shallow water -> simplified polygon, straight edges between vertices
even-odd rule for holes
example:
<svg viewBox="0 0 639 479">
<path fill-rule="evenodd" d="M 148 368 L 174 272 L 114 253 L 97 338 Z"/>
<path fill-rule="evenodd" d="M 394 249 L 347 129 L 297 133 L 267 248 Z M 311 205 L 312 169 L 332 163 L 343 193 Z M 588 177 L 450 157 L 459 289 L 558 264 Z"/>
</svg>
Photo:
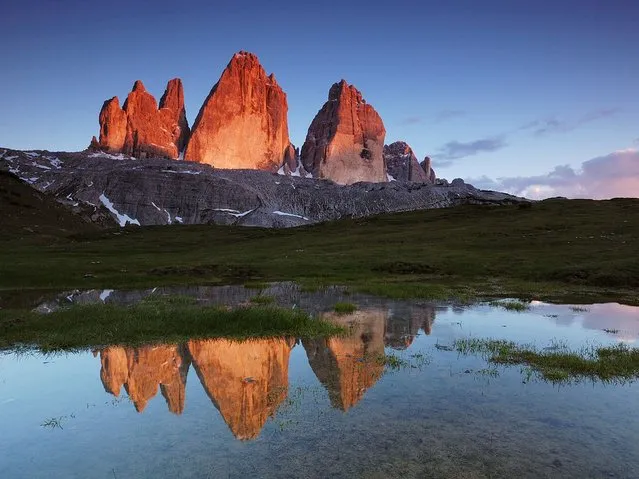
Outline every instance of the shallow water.
<svg viewBox="0 0 639 479">
<path fill-rule="evenodd" d="M 639 335 L 639 309 L 615 304 L 589 305 L 586 311 L 534 302 L 528 312 L 518 313 L 479 304 L 471 307 L 395 301 L 348 294 L 336 287 L 319 293 L 301 293 L 295 286 L 283 284 L 262 292 L 235 287 L 123 292 L 70 292 L 39 299 L 29 306 L 48 311 L 68 302 L 111 301 L 131 303 L 149 294 L 190 294 L 207 303 L 239 304 L 258 294 L 272 294 L 281 305 L 304 308 L 324 318 L 353 326 L 349 336 L 324 340 L 271 339 L 236 343 L 220 339 L 190 341 L 183 344 L 127 348 L 112 346 L 70 355 L 45 356 L 35 353 L 5 353 L 0 356 L 0 477 L 120 478 L 144 477 L 639 477 L 639 429 L 637 384 L 609 385 L 589 382 L 558 386 L 529 377 L 518 367 L 493 367 L 480 357 L 459 355 L 447 349 L 455 339 L 470 337 L 504 338 L 544 346 L 557 339 L 573 346 L 636 341 Z M 330 311 L 337 300 L 358 303 L 359 311 L 342 317 Z M 382 357 L 397 358 L 398 367 L 385 366 Z"/>
</svg>

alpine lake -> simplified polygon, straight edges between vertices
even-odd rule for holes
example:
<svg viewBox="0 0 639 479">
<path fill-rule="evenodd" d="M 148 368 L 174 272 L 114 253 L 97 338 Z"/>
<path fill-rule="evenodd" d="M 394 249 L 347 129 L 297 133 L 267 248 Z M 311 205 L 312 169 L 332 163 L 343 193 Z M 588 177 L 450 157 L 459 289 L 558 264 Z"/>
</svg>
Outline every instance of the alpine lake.
<svg viewBox="0 0 639 479">
<path fill-rule="evenodd" d="M 590 364 L 598 354 L 630 353 L 639 337 L 639 307 L 610 303 L 578 305 L 502 300 L 470 304 L 388 299 L 331 287 L 306 292 L 293 283 L 270 283 L 256 289 L 242 286 L 156 288 L 141 290 L 91 290 L 42 293 L 16 299 L 7 291 L 1 298 L 44 315 L 77 304 L 132 305 L 153 297 L 190 297 L 199 304 L 234 308 L 249 304 L 267 304 L 308 312 L 312 317 L 344 328 L 342 333 L 326 337 L 191 338 L 177 343 L 136 345 L 106 344 L 86 349 L 50 352 L 25 345 L 0 352 L 0 478 L 267 478 L 272 477 L 363 478 L 414 477 L 493 478 L 497 477 L 626 478 L 639 477 L 639 388 L 632 373 L 616 374 Z M 566 353 L 580 357 L 582 369 L 545 362 Z"/>
</svg>

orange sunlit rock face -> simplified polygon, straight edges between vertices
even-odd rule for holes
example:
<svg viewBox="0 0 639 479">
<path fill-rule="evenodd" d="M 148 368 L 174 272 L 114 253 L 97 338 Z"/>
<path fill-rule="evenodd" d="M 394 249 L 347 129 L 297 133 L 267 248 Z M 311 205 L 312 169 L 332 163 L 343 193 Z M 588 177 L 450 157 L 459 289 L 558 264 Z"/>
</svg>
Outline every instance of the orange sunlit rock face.
<svg viewBox="0 0 639 479">
<path fill-rule="evenodd" d="M 99 115 L 100 127 L 100 137 L 97 145 L 91 145 L 112 153 L 123 153 L 140 158 L 151 157 L 163 157 L 176 159 L 184 148 L 190 132 L 186 118 L 182 81 L 178 78 L 169 81 L 159 106 L 153 96 L 147 92 L 142 82 L 136 81 L 122 108 L 120 108 L 118 98 L 114 97 L 105 102 Z"/>
<path fill-rule="evenodd" d="M 252 439 L 258 436 L 267 420 L 286 397 L 288 390 L 288 369 L 290 352 L 294 344 L 292 340 L 278 338 L 238 342 L 224 339 L 194 340 L 189 341 L 188 346 L 196 372 L 204 388 L 236 438 L 244 440 Z"/>
<path fill-rule="evenodd" d="M 255 55 L 245 52 L 238 52 L 231 60 L 202 106 L 195 121 L 185 154 L 185 160 L 210 164 L 216 168 L 235 169 L 259 169 L 276 171 L 291 154 L 287 119 L 288 109 L 286 95 L 278 84 L 273 75 L 268 76 Z"/>
<path fill-rule="evenodd" d="M 120 107 L 119 100 L 117 96 L 105 101 L 99 115 L 100 133 L 98 145 L 93 145 L 110 152 L 118 153 L 123 151 L 127 132 L 127 114 Z"/>
<path fill-rule="evenodd" d="M 156 396 L 159 387 L 168 405 L 169 410 L 176 414 L 180 414 L 184 411 L 186 380 L 189 364 L 188 356 L 185 352 L 183 347 L 174 345 L 162 345 L 136 348 L 128 348 L 116 346 L 108 347 L 100 351 L 101 367 L 100 376 L 106 391 L 118 397 L 123 385 L 138 412 L 143 412 L 149 400 Z"/>
<path fill-rule="evenodd" d="M 346 337 L 336 337 L 328 339 L 310 340 L 303 340 L 303 344 L 308 356 L 311 367 L 318 378 L 327 390 L 333 407 L 346 411 L 359 402 L 366 391 L 376 383 L 384 372 L 384 334 L 387 313 L 382 310 L 362 310 L 346 316 L 341 316 L 334 313 L 326 313 L 322 319 L 343 325 L 352 325 L 351 333 Z"/>
<path fill-rule="evenodd" d="M 343 80 L 331 87 L 327 101 L 311 123 L 301 151 L 301 160 L 305 169 L 313 174 L 314 178 L 327 178 L 339 184 L 349 184 L 361 181 L 374 182 L 387 182 L 387 176 L 383 153 L 384 141 L 386 132 L 381 118 L 372 106 L 364 101 L 360 92 Z"/>
</svg>

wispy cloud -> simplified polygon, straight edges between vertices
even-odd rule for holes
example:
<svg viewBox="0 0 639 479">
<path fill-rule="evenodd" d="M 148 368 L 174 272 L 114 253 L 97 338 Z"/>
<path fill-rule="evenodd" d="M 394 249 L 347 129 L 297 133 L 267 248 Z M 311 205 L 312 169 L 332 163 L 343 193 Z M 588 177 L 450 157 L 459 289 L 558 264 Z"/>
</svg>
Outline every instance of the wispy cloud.
<svg viewBox="0 0 639 479">
<path fill-rule="evenodd" d="M 409 116 L 411 117 L 407 117 L 402 120 L 401 120 L 400 124 L 404 126 L 412 125 L 421 123 L 423 120 L 423 118 L 418 116 Z"/>
<path fill-rule="evenodd" d="M 435 113 L 432 117 L 431 115 L 425 116 L 410 116 L 406 117 L 400 121 L 400 125 L 405 126 L 413 125 L 422 123 L 426 122 L 441 123 L 465 116 L 466 112 L 462 110 L 450 109 L 445 109 Z"/>
<path fill-rule="evenodd" d="M 589 112 L 576 119 L 571 121 L 560 119 L 554 116 L 543 119 L 538 119 L 521 126 L 518 130 L 531 130 L 535 136 L 543 136 L 548 134 L 569 132 L 574 130 L 589 123 L 612 117 L 622 111 L 618 108 L 601 108 Z"/>
<path fill-rule="evenodd" d="M 440 123 L 465 116 L 466 112 L 462 110 L 446 109 L 441 111 L 436 114 L 434 120 L 436 123 Z"/>
<path fill-rule="evenodd" d="M 620 112 L 621 108 L 600 108 L 586 113 L 572 121 L 565 120 L 554 117 L 533 120 L 514 129 L 488 137 L 468 142 L 462 142 L 455 140 L 450 141 L 441 147 L 433 156 L 437 161 L 439 167 L 444 168 L 451 165 L 453 161 L 482 153 L 488 153 L 500 150 L 509 145 L 508 139 L 523 132 L 531 131 L 534 136 L 541 137 L 549 134 L 569 132 L 589 123 L 615 116 Z M 463 110 L 442 110 L 437 117 L 443 119 L 439 121 L 466 115 Z M 639 137 L 635 142 L 639 144 Z"/>
<path fill-rule="evenodd" d="M 435 156 L 439 160 L 454 160 L 463 158 L 486 152 L 493 152 L 505 148 L 507 144 L 502 136 L 495 137 L 485 138 L 467 142 L 451 141 L 442 146 Z"/>
<path fill-rule="evenodd" d="M 527 177 L 507 177 L 494 180 L 485 176 L 467 181 L 479 188 L 506 191 L 513 194 L 534 199 L 538 199 L 556 196 L 564 196 L 574 198 L 584 198 L 603 199 L 615 197 L 639 197 L 639 149 L 632 148 L 618 151 L 586 161 L 577 170 L 567 165 L 558 166 L 546 174 Z"/>
</svg>

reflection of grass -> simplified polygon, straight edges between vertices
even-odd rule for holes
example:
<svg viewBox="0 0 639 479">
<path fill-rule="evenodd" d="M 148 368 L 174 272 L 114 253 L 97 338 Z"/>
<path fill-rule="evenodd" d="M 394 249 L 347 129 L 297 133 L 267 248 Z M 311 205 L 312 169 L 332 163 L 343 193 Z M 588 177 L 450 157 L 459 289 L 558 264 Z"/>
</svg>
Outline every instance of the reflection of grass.
<svg viewBox="0 0 639 479">
<path fill-rule="evenodd" d="M 354 312 L 358 309 L 356 305 L 352 303 L 343 302 L 339 302 L 334 305 L 334 311 L 339 314 L 349 314 Z"/>
<path fill-rule="evenodd" d="M 521 312 L 526 311 L 530 309 L 530 304 L 520 301 L 516 301 L 510 300 L 508 301 L 493 301 L 489 304 L 494 307 L 499 307 L 509 311 Z"/>
<path fill-rule="evenodd" d="M 343 332 L 343 328 L 312 318 L 302 311 L 280 308 L 268 305 L 257 305 L 232 309 L 214 306 L 200 306 L 193 298 L 177 297 L 153 297 L 131 306 L 121 306 L 110 304 L 77 305 L 45 315 L 22 310 L 0 310 L 0 348 L 7 348 L 22 344 L 34 345 L 43 350 L 68 350 L 110 344 L 135 344 L 159 342 L 180 342 L 190 338 L 216 337 L 243 338 L 285 336 L 308 337 L 327 336 Z"/>
<path fill-rule="evenodd" d="M 499 371 L 495 368 L 484 368 L 477 371 L 476 370 L 476 375 L 488 378 L 495 378 L 499 376 Z"/>
<path fill-rule="evenodd" d="M 53 429 L 63 429 L 62 424 L 65 418 L 65 416 L 62 416 L 58 417 L 53 417 L 46 420 L 41 424 L 41 427 Z"/>
<path fill-rule="evenodd" d="M 570 309 L 574 312 L 587 312 L 590 310 L 586 307 L 582 306 L 571 306 Z"/>
<path fill-rule="evenodd" d="M 565 382 L 583 379 L 600 380 L 605 382 L 612 381 L 628 381 L 639 377 L 639 349 L 620 344 L 613 346 L 600 347 L 590 346 L 577 351 L 571 351 L 565 344 L 555 343 L 548 347 L 541 350 L 530 345 L 520 345 L 514 342 L 501 340 L 468 338 L 455 341 L 455 349 L 461 354 L 480 354 L 486 356 L 489 361 L 495 364 L 527 366 L 534 373 L 543 379 L 555 382 Z"/>
</svg>

